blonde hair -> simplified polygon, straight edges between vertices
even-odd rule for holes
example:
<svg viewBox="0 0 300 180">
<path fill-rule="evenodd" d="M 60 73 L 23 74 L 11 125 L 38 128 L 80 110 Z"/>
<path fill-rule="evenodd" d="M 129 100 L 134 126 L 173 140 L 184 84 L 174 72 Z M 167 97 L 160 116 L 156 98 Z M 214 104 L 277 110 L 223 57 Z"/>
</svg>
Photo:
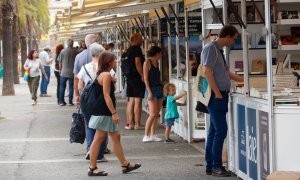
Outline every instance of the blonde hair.
<svg viewBox="0 0 300 180">
<path fill-rule="evenodd" d="M 169 91 L 171 86 L 172 87 L 176 89 L 176 88 L 175 84 L 171 83 L 168 83 L 164 85 L 164 90 L 163 88 L 165 96 L 169 96 Z"/>
</svg>

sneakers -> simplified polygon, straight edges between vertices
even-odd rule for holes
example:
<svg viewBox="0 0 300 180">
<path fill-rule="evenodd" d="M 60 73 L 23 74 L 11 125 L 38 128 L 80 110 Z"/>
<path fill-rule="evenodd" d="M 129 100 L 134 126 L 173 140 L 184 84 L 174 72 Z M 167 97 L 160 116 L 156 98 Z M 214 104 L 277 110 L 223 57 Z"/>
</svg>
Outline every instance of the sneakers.
<svg viewBox="0 0 300 180">
<path fill-rule="evenodd" d="M 151 136 L 146 136 L 146 134 L 143 138 L 142 142 L 146 143 L 147 142 L 151 142 L 153 140 L 149 137 Z"/>
<path fill-rule="evenodd" d="M 104 154 L 111 154 L 111 150 L 107 148 L 106 147 Z"/>
<path fill-rule="evenodd" d="M 64 102 L 60 103 L 60 106 L 66 106 L 66 104 L 67 103 Z"/>
<path fill-rule="evenodd" d="M 103 159 L 97 159 L 97 162 L 101 163 L 102 162 L 108 162 L 108 159 L 107 161 L 105 157 L 101 158 Z"/>
<path fill-rule="evenodd" d="M 212 170 L 211 169 L 207 169 L 206 171 L 206 175 L 212 175 Z"/>
<path fill-rule="evenodd" d="M 40 94 L 40 97 L 51 97 L 51 95 L 47 94 Z"/>
<path fill-rule="evenodd" d="M 74 104 L 72 103 L 68 103 L 68 106 L 74 106 Z"/>
<path fill-rule="evenodd" d="M 224 169 L 226 168 L 222 166 L 218 168 L 212 170 L 212 174 L 213 176 L 222 177 L 226 177 L 231 176 L 231 174 L 228 170 Z"/>
<path fill-rule="evenodd" d="M 163 139 L 156 137 L 158 136 L 154 135 L 150 137 L 151 140 L 157 142 L 163 141 L 161 140 Z"/>
<path fill-rule="evenodd" d="M 169 138 L 170 139 L 167 139 L 163 142 L 166 144 L 174 144 L 175 142 L 175 141 Z"/>
<path fill-rule="evenodd" d="M 86 160 L 90 160 L 90 156 L 89 152 L 88 152 L 85 157 Z"/>
<path fill-rule="evenodd" d="M 133 130 L 135 128 L 131 127 L 129 127 L 131 126 L 127 123 L 125 127 L 125 129 L 129 130 Z"/>
<path fill-rule="evenodd" d="M 108 159 L 107 161 L 105 157 L 101 158 L 103 159 L 97 159 L 97 162 L 108 162 Z M 90 156 L 89 152 L 88 152 L 85 157 L 86 160 L 90 160 Z"/>
</svg>

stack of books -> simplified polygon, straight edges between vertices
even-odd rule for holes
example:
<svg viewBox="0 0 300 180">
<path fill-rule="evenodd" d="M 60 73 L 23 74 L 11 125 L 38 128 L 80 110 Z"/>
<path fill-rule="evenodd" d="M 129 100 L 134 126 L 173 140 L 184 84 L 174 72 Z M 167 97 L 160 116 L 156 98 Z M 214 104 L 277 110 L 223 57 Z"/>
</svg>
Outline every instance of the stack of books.
<svg viewBox="0 0 300 180">
<path fill-rule="evenodd" d="M 273 84 L 275 88 L 282 88 L 291 87 L 289 88 L 293 87 L 297 87 L 297 79 L 294 75 L 290 74 L 286 74 L 288 75 L 275 75 L 273 79 Z"/>
<path fill-rule="evenodd" d="M 299 104 L 299 99 L 298 97 L 288 96 L 285 96 L 281 97 L 276 97 L 276 99 L 274 101 L 274 105 L 277 106 L 281 106 L 279 105 L 286 106 L 298 106 Z"/>
</svg>

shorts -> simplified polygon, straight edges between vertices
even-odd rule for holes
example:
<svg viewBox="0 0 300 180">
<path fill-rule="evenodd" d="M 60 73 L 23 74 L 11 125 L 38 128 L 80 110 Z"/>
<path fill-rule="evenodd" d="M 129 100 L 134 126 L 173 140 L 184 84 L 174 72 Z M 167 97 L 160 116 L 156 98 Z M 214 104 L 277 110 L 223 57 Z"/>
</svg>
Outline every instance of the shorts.
<svg viewBox="0 0 300 180">
<path fill-rule="evenodd" d="M 136 77 L 132 78 L 127 78 L 127 90 L 126 88 L 127 93 L 127 97 L 131 97 L 144 98 L 145 92 L 145 85 L 143 81 L 141 79 L 139 75 L 136 79 Z"/>
<path fill-rule="evenodd" d="M 170 119 L 165 119 L 165 125 L 168 127 L 172 127 L 174 124 L 175 118 L 168 118 Z"/>
<path fill-rule="evenodd" d="M 160 86 L 156 86 L 158 87 L 151 87 L 151 90 L 154 98 L 158 100 L 160 100 L 164 99 L 163 90 L 164 89 Z M 147 90 L 146 91 L 146 97 L 148 97 L 148 93 L 149 94 Z"/>
</svg>

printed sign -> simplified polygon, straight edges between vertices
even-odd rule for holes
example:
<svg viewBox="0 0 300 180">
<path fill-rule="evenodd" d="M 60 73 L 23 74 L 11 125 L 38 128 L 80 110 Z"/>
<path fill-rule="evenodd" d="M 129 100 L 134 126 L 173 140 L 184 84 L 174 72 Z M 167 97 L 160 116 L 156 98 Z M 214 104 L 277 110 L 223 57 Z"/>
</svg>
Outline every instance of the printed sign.
<svg viewBox="0 0 300 180">
<path fill-rule="evenodd" d="M 269 153 L 269 128 L 268 113 L 263 111 L 259 111 L 259 142 L 260 166 L 260 179 L 265 180 L 266 180 L 268 175 L 270 174 Z"/>
<path fill-rule="evenodd" d="M 191 16 L 193 17 L 188 17 L 188 27 L 189 35 L 200 35 L 202 32 L 202 20 L 201 16 Z M 179 21 L 179 34 L 182 38 L 185 34 L 185 21 L 184 17 L 178 17 Z M 167 26 L 168 22 L 167 22 L 166 18 L 163 18 L 161 24 L 161 31 L 163 35 L 163 36 L 167 36 Z M 174 36 L 175 34 L 175 28 L 172 27 L 175 27 L 175 19 L 174 17 L 170 17 L 171 25 L 171 35 Z"/>
<path fill-rule="evenodd" d="M 245 106 L 243 105 L 238 104 L 237 106 L 237 110 L 238 132 L 238 146 L 239 170 L 246 174 L 247 174 L 246 156 L 246 144 L 247 138 L 246 140 L 245 116 Z"/>
<path fill-rule="evenodd" d="M 257 123 L 256 116 L 256 110 L 251 108 L 247 108 L 248 126 L 248 147 L 249 145 L 248 150 L 249 170 L 249 178 L 250 176 L 253 180 L 257 180 L 258 179 L 257 162 L 257 132 L 256 121 Z"/>
</svg>

